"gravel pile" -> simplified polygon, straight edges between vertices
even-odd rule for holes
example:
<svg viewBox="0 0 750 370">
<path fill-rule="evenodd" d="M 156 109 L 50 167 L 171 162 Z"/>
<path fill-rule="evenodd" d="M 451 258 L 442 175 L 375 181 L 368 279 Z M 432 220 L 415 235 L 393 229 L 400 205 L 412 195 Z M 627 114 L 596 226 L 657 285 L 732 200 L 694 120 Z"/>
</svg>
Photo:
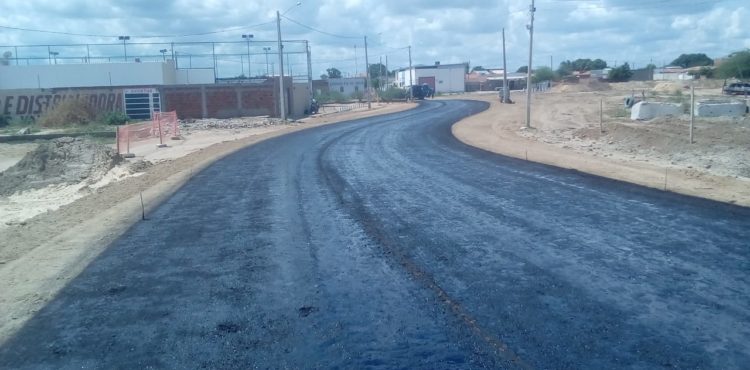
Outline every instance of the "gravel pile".
<svg viewBox="0 0 750 370">
<path fill-rule="evenodd" d="M 243 117 L 241 118 L 217 119 L 210 118 L 206 119 L 189 120 L 181 121 L 180 122 L 181 127 L 189 129 L 201 130 L 214 129 L 227 129 L 250 128 L 272 126 L 284 124 L 282 120 L 277 118 L 263 117 Z"/>
<path fill-rule="evenodd" d="M 20 161 L 0 174 L 0 196 L 6 196 L 25 190 L 42 188 L 54 184 L 72 184 L 86 181 L 95 182 L 103 176 L 111 169 L 123 160 L 114 150 L 105 145 L 97 143 L 85 138 L 78 138 L 64 137 L 45 142 L 39 145 L 34 151 L 30 152 Z"/>
</svg>

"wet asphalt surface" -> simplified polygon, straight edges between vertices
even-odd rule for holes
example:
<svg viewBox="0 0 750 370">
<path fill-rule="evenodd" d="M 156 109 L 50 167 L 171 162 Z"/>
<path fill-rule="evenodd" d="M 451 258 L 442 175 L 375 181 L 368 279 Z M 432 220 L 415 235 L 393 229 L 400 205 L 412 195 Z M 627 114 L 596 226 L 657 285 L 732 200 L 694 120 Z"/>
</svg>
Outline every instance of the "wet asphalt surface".
<svg viewBox="0 0 750 370">
<path fill-rule="evenodd" d="M 464 101 L 429 102 L 411 111 L 317 128 L 265 141 L 223 159 L 197 175 L 151 215 L 114 243 L 0 350 L 0 368 L 447 368 L 554 368 L 558 369 L 653 368 L 746 368 L 750 362 L 750 210 L 673 194 L 491 154 L 462 144 L 450 135 L 450 126 L 464 116 L 486 109 L 485 103 Z"/>
</svg>

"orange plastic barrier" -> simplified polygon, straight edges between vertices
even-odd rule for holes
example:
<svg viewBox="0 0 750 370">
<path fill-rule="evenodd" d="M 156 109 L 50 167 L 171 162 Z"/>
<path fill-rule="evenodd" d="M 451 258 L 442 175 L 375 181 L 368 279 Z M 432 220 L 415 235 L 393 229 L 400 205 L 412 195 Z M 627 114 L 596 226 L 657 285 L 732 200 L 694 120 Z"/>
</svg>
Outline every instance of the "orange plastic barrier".
<svg viewBox="0 0 750 370">
<path fill-rule="evenodd" d="M 176 112 L 154 112 L 152 122 L 126 125 L 118 127 L 116 132 L 117 138 L 117 150 L 119 154 L 130 154 L 130 146 L 131 142 L 143 141 L 154 138 L 159 138 L 160 144 L 164 144 L 164 138 L 176 137 L 180 135 L 179 122 L 177 118 Z"/>
</svg>

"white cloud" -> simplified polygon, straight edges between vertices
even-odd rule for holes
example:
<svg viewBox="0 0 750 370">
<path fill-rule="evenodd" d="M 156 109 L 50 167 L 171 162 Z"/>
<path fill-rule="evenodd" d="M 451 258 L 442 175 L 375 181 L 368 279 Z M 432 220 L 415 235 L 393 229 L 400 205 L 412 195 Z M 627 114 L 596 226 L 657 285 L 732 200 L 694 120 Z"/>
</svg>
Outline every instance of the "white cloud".
<svg viewBox="0 0 750 370">
<path fill-rule="evenodd" d="M 358 70 L 363 71 L 364 59 L 361 35 L 368 34 L 370 63 L 388 55 L 390 67 L 407 65 L 407 50 L 394 50 L 409 45 L 413 46 L 414 64 L 430 64 L 438 60 L 444 63 L 470 61 L 474 65 L 499 66 L 501 59 L 500 29 L 506 28 L 508 60 L 512 69 L 526 64 L 528 45 L 528 0 L 410 0 L 331 0 L 305 1 L 297 8 L 294 0 L 241 2 L 226 0 L 123 0 L 119 1 L 73 0 L 60 1 L 29 0 L 0 2 L 0 25 L 17 27 L 102 35 L 142 35 L 185 34 L 260 24 L 275 20 L 275 10 L 291 8 L 287 16 L 324 32 L 356 38 L 342 38 L 319 33 L 283 20 L 283 38 L 310 40 L 313 53 L 313 70 L 315 77 L 332 65 L 347 73 L 355 72 L 354 45 L 358 45 L 357 60 Z M 548 65 L 552 55 L 556 64 L 562 60 L 582 57 L 601 58 L 611 62 L 629 61 L 637 66 L 653 61 L 658 64 L 670 61 L 683 52 L 702 52 L 715 58 L 750 46 L 750 29 L 746 24 L 750 16 L 745 0 L 698 1 L 690 3 L 679 0 L 626 0 L 568 1 L 537 0 L 535 38 L 535 65 Z M 5 30 L 0 30 L 0 45 L 117 42 L 110 37 L 84 37 Z M 275 23 L 206 36 L 155 40 L 132 38 L 131 43 L 150 41 L 241 41 L 240 33 L 254 33 L 256 42 L 251 48 L 259 50 L 274 43 L 262 44 L 262 40 L 276 40 Z M 242 68 L 238 56 L 220 61 L 220 74 L 238 74 Z M 219 52 L 242 53 L 241 45 L 220 45 Z M 132 45 L 132 52 L 153 53 L 158 47 Z M 256 54 L 251 61 L 256 68 L 265 67 L 265 56 Z M 181 50 L 184 54 L 205 52 L 205 48 L 185 46 Z M 292 68 L 301 71 L 304 57 L 293 57 Z M 120 48 L 112 47 L 100 52 L 118 55 Z M 62 50 L 72 55 L 81 55 L 79 49 Z M 29 55 L 31 50 L 21 49 Z"/>
</svg>

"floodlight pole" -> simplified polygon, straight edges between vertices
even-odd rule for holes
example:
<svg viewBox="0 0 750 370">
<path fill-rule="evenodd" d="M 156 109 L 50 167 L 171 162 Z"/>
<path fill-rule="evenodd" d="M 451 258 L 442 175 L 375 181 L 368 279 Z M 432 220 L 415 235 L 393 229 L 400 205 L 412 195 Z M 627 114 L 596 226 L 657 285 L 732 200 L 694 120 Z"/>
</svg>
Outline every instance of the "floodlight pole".
<svg viewBox="0 0 750 370">
<path fill-rule="evenodd" d="M 280 75 L 279 76 L 280 98 L 279 96 L 280 108 L 280 116 L 282 120 L 286 121 L 286 98 L 284 86 L 283 57 L 283 47 L 281 38 L 280 17 L 280 13 L 277 9 L 277 25 L 278 47 Z"/>
<path fill-rule="evenodd" d="M 123 42 L 124 58 L 125 62 L 127 62 L 127 54 L 126 43 L 130 38 L 130 36 L 118 36 L 118 39 L 122 41 Z"/>
<path fill-rule="evenodd" d="M 243 33 L 242 38 L 246 39 L 247 43 L 247 47 L 248 67 L 248 78 L 252 77 L 251 76 L 251 69 L 250 50 L 250 40 L 255 36 L 252 34 L 244 34 Z"/>
<path fill-rule="evenodd" d="M 530 13 L 530 24 L 528 27 L 530 35 L 529 50 L 529 55 L 527 69 L 527 90 L 526 113 L 526 128 L 531 128 L 531 96 L 532 68 L 533 42 L 533 37 L 535 4 L 534 0 L 531 0 Z"/>
</svg>

